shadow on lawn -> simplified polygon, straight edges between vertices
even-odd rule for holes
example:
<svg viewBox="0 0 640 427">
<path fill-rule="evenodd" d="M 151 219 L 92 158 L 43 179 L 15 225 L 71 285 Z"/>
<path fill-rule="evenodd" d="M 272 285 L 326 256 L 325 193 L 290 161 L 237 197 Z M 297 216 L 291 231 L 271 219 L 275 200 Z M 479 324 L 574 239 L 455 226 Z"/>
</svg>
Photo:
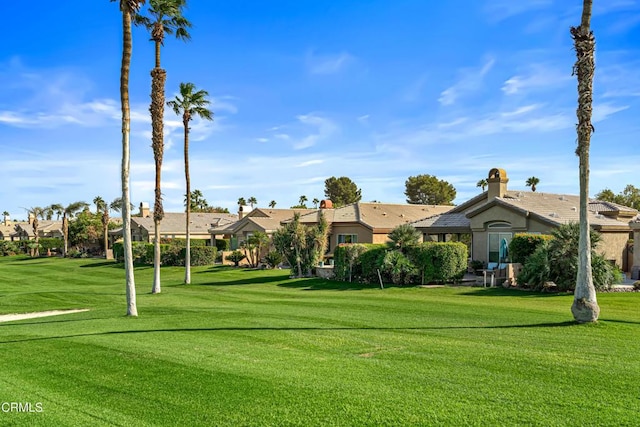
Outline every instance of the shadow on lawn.
<svg viewBox="0 0 640 427">
<path fill-rule="evenodd" d="M 404 327 L 295 327 L 222 327 L 200 328 L 153 329 L 115 331 L 111 331 L 43 337 L 30 338 L 0 341 L 0 345 L 14 343 L 84 337 L 150 333 L 165 332 L 215 332 L 238 331 L 284 331 L 288 332 L 297 331 L 364 331 L 368 330 L 375 331 L 413 331 L 481 329 L 516 329 L 560 327 L 576 326 L 579 324 L 574 321 L 565 321 L 565 322 L 511 325 L 479 326 L 450 326 Z"/>
<path fill-rule="evenodd" d="M 352 290 L 379 289 L 379 286 L 372 284 L 366 284 L 354 282 L 346 282 L 317 279 L 299 279 L 297 280 L 287 281 L 278 285 L 280 287 L 305 290 L 306 291 L 335 290 L 340 290 L 345 291 Z M 395 287 L 397 286 L 385 284 L 385 288 Z"/>
<path fill-rule="evenodd" d="M 501 287 L 489 288 L 483 288 L 472 288 L 465 292 L 462 292 L 461 295 L 474 296 L 494 296 L 498 297 L 502 296 L 528 298 L 550 298 L 562 296 L 572 295 L 574 294 L 566 292 L 546 293 L 520 289 L 506 289 Z"/>
<path fill-rule="evenodd" d="M 226 280 L 223 278 L 215 282 L 201 283 L 197 285 L 208 286 L 224 286 L 239 285 L 260 284 L 264 284 L 276 282 L 281 282 L 287 280 L 287 276 L 274 276 L 272 277 L 253 277 L 242 279 Z"/>
</svg>

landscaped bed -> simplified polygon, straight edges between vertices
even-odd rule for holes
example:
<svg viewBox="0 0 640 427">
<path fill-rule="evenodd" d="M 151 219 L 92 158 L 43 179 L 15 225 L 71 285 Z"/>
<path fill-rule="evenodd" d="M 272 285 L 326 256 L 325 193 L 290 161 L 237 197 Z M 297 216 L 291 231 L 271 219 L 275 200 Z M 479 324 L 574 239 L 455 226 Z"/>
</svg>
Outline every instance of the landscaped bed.
<svg viewBox="0 0 640 427">
<path fill-rule="evenodd" d="M 1 399 L 0 425 L 258 425 L 633 425 L 638 422 L 640 372 L 640 293 L 609 293 L 599 295 L 601 319 L 597 325 L 576 325 L 570 312 L 573 295 L 536 293 L 498 288 L 445 287 L 437 288 L 367 286 L 319 279 L 289 279 L 289 270 L 250 270 L 225 267 L 194 267 L 191 286 L 181 285 L 183 268 L 162 268 L 163 293 L 150 295 L 153 269 L 145 266 L 136 270 L 139 318 L 125 318 L 124 273 L 122 267 L 102 260 L 0 257 L 0 314 L 88 308 L 86 312 L 0 323 Z M 13 401 L 32 412 L 8 410 Z"/>
</svg>

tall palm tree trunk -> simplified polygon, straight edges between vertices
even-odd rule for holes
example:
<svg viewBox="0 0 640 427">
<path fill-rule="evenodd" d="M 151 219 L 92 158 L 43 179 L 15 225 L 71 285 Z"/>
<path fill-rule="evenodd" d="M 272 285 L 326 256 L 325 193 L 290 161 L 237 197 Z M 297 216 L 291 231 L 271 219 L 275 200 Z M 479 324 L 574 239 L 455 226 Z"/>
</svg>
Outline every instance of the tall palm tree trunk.
<svg viewBox="0 0 640 427">
<path fill-rule="evenodd" d="M 592 114 L 593 80 L 595 65 L 594 59 L 595 45 L 595 38 L 590 28 L 590 24 L 592 8 L 592 0 L 584 0 L 581 23 L 580 27 L 571 27 L 571 33 L 574 43 L 577 59 L 574 69 L 578 82 L 578 103 L 577 116 L 578 120 L 577 131 L 578 145 L 576 151 L 579 161 L 580 205 L 579 204 L 580 226 L 577 281 L 571 310 L 575 320 L 580 323 L 593 322 L 598 320 L 600 309 L 597 302 L 595 287 L 592 280 L 590 230 L 588 214 L 589 180 L 589 160 L 590 140 L 593 129 L 591 121 Z"/>
<path fill-rule="evenodd" d="M 103 240 L 105 255 L 105 259 L 108 259 L 108 242 L 108 231 L 109 219 L 108 206 L 105 204 L 102 217 L 103 231 Z"/>
<path fill-rule="evenodd" d="M 190 184 L 189 161 L 188 147 L 189 145 L 189 119 L 186 115 L 183 121 L 185 130 L 184 133 L 184 149 L 185 167 L 186 189 L 186 232 L 185 264 L 185 284 L 190 284 L 191 280 L 190 261 L 190 214 L 191 208 L 190 203 L 191 197 Z"/>
<path fill-rule="evenodd" d="M 120 88 L 122 115 L 122 165 L 121 170 L 122 192 L 123 236 L 125 269 L 127 312 L 127 316 L 137 316 L 136 295 L 133 263 L 131 233 L 131 209 L 129 189 L 130 149 L 130 117 L 129 94 L 129 75 L 132 50 L 131 17 L 131 12 L 128 7 L 124 7 L 122 11 L 123 21 L 123 49 L 121 69 L 121 83 Z"/>
<path fill-rule="evenodd" d="M 165 91 L 166 71 L 159 67 L 160 55 L 160 51 L 159 47 L 160 43 L 156 42 L 156 67 L 151 71 L 152 81 L 152 91 L 151 95 L 152 99 L 150 109 L 152 121 L 152 146 L 154 154 L 155 164 L 155 191 L 154 216 L 154 276 L 152 290 L 152 294 L 161 293 L 161 288 L 160 267 L 161 263 L 160 234 L 160 227 L 164 214 L 161 189 L 161 171 L 163 159 L 164 142 L 163 131 L 163 122 L 165 99 Z"/>
<path fill-rule="evenodd" d="M 67 256 L 68 248 L 68 219 L 66 214 L 67 213 L 63 214 L 62 224 L 63 232 L 63 258 Z"/>
</svg>

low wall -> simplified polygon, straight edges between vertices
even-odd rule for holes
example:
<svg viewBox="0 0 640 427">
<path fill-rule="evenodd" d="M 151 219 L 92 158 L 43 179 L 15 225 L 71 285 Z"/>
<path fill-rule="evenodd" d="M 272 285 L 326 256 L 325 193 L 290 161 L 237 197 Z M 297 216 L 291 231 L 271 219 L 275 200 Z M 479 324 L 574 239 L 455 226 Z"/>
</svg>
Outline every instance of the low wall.
<svg viewBox="0 0 640 427">
<path fill-rule="evenodd" d="M 316 276 L 321 278 L 328 279 L 332 279 L 334 276 L 334 272 L 332 264 L 331 266 L 320 266 L 316 267 Z"/>
</svg>

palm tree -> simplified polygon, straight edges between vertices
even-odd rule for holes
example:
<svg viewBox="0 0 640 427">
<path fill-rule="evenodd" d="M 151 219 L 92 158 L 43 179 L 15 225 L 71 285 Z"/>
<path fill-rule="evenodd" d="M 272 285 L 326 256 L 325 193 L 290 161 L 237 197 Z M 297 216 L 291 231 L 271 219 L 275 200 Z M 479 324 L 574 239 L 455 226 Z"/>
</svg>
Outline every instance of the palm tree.
<svg viewBox="0 0 640 427">
<path fill-rule="evenodd" d="M 195 115 L 206 120 L 213 120 L 213 113 L 205 107 L 211 102 L 207 99 L 209 93 L 204 90 L 196 90 L 194 83 L 180 83 L 180 94 L 174 100 L 167 102 L 167 105 L 172 108 L 176 115 L 182 115 L 182 119 L 184 127 L 184 153 L 185 167 L 186 189 L 187 200 L 191 200 L 188 147 L 189 149 L 189 123 Z M 187 202 L 186 213 L 186 244 L 185 267 L 185 284 L 190 284 L 190 268 L 190 204 Z"/>
<path fill-rule="evenodd" d="M 305 204 L 308 199 L 305 195 L 301 195 L 299 199 L 299 205 L 301 206 L 305 206 Z"/>
<path fill-rule="evenodd" d="M 388 236 L 390 240 L 390 246 L 399 250 L 404 253 L 407 247 L 414 246 L 420 243 L 422 236 L 420 232 L 416 228 L 409 224 L 401 224 L 393 229 Z"/>
<path fill-rule="evenodd" d="M 590 28 L 592 9 L 592 0 L 583 0 L 583 6 L 580 27 L 571 27 L 570 32 L 574 41 L 574 46 L 577 58 L 573 71 L 578 80 L 577 137 L 578 142 L 576 152 L 579 158 L 579 175 L 580 197 L 579 207 L 580 227 L 577 280 L 571 310 L 575 320 L 580 323 L 593 322 L 598 320 L 600 309 L 597 302 L 591 267 L 591 256 L 590 227 L 588 219 L 589 171 L 589 155 L 591 134 L 594 129 L 591 121 L 592 113 L 593 81 L 595 66 L 594 60 L 595 44 L 595 38 Z"/>
<path fill-rule="evenodd" d="M 93 204 L 95 205 L 96 209 L 96 214 L 103 210 L 104 207 L 106 203 L 105 203 L 104 199 L 100 196 L 96 196 L 93 200 Z"/>
<path fill-rule="evenodd" d="M 56 220 L 57 221 L 61 220 L 60 219 L 61 214 L 62 215 L 64 211 L 64 207 L 60 204 L 53 204 L 48 207 L 47 206 L 47 210 L 50 210 L 57 215 Z"/>
<path fill-rule="evenodd" d="M 536 186 L 540 181 L 538 177 L 532 176 L 533 177 L 529 177 L 526 181 L 526 186 L 531 187 L 532 192 L 535 192 L 536 190 Z"/>
<path fill-rule="evenodd" d="M 186 41 L 191 38 L 186 28 L 191 27 L 191 23 L 182 16 L 182 10 L 185 6 L 186 0 L 150 0 L 149 14 L 151 18 L 136 14 L 135 19 L 136 24 L 141 25 L 147 28 L 155 45 L 155 66 L 151 72 L 152 81 L 151 90 L 151 102 L 150 109 L 152 125 L 152 146 L 155 163 L 155 195 L 153 216 L 154 220 L 154 278 L 152 288 L 152 294 L 161 293 L 160 268 L 160 224 L 164 216 L 161 188 L 161 171 L 164 150 L 163 123 L 165 95 L 166 70 L 161 68 L 161 48 L 166 34 L 171 35 L 175 34 L 176 38 Z"/>
<path fill-rule="evenodd" d="M 88 208 L 89 204 L 85 202 L 81 201 L 77 201 L 70 204 L 63 209 L 63 216 L 62 223 L 64 243 L 63 250 L 63 257 L 66 257 L 68 250 L 68 243 L 69 237 L 68 232 L 69 224 L 69 220 L 74 217 L 77 212 L 82 209 Z"/>
<path fill-rule="evenodd" d="M 28 209 L 27 208 L 28 216 L 33 218 L 31 222 L 32 227 L 34 232 L 35 240 L 35 247 L 32 252 L 32 256 L 39 256 L 39 222 L 38 217 L 44 219 L 46 214 L 46 210 L 41 207 L 32 207 Z"/>
<path fill-rule="evenodd" d="M 245 201 L 244 197 L 240 197 L 238 200 L 237 205 L 238 203 L 239 207 L 246 206 L 247 204 L 246 199 Z"/>
<path fill-rule="evenodd" d="M 276 203 L 276 202 L 277 201 L 274 200 L 270 201 L 270 202 L 268 206 L 273 209 L 274 207 L 275 209 Z"/>
<path fill-rule="evenodd" d="M 256 197 L 252 196 L 246 201 L 250 204 L 250 205 L 253 210 L 255 204 L 256 205 L 257 205 L 257 201 Z"/>
<path fill-rule="evenodd" d="M 488 185 L 487 179 L 481 179 L 476 183 L 476 187 L 482 188 L 483 193 Z"/>
<path fill-rule="evenodd" d="M 129 78 L 132 49 L 132 34 L 131 27 L 132 17 L 136 15 L 139 9 L 146 0 L 119 0 L 122 15 L 123 45 L 120 78 L 120 90 L 122 117 L 122 164 L 121 168 L 122 204 L 123 235 L 127 312 L 127 316 L 137 316 L 136 296 L 133 263 L 131 233 L 131 215 L 129 185 L 130 157 L 130 112 L 129 89 Z"/>
<path fill-rule="evenodd" d="M 312 202 L 314 206 L 314 208 L 318 208 L 317 207 L 320 202 L 319 199 L 315 198 L 312 201 Z"/>
</svg>

